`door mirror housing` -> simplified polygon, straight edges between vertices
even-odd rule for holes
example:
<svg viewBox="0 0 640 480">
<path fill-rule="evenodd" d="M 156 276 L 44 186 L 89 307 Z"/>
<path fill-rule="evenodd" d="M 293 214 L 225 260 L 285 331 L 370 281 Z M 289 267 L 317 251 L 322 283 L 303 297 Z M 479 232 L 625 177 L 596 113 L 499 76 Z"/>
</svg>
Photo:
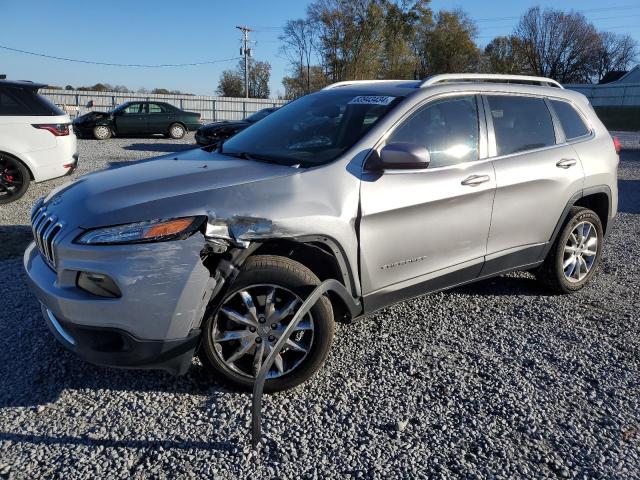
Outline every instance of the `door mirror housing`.
<svg viewBox="0 0 640 480">
<path fill-rule="evenodd" d="M 428 149 L 423 146 L 411 143 L 391 143 L 382 148 L 376 162 L 374 162 L 376 167 L 383 170 L 388 169 L 423 169 L 427 168 L 430 162 L 430 155 Z"/>
</svg>

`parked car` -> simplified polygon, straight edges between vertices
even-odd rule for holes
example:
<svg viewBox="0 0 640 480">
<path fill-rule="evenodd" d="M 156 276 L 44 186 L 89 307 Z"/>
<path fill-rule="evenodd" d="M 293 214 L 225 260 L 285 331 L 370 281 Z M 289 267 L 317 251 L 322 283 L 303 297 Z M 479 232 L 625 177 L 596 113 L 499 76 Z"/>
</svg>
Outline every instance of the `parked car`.
<svg viewBox="0 0 640 480">
<path fill-rule="evenodd" d="M 47 85 L 25 81 L 12 81 L 0 79 L 0 205 L 12 202 L 23 196 L 28 189 L 31 181 L 40 182 L 69 174 L 77 167 L 78 155 L 75 135 L 70 130 L 70 117 L 44 97 L 38 94 L 38 90 Z"/>
<path fill-rule="evenodd" d="M 195 139 L 198 144 L 204 146 L 216 146 L 252 124 L 264 118 L 278 109 L 276 108 L 266 108 L 258 111 L 247 117 L 243 120 L 235 121 L 222 121 L 210 123 L 202 126 L 196 130 Z"/>
<path fill-rule="evenodd" d="M 109 139 L 113 134 L 119 136 L 161 134 L 176 139 L 183 138 L 187 131 L 193 131 L 200 127 L 200 114 L 198 113 L 184 111 L 170 104 L 163 102 L 130 101 L 122 104 L 108 112 L 93 111 L 78 117 L 73 121 L 73 129 L 79 137 L 92 137 L 99 140 Z"/>
<path fill-rule="evenodd" d="M 322 280 L 337 279 L 351 295 L 322 297 L 302 320 L 272 366 L 265 388 L 272 391 L 299 385 L 319 369 L 331 348 L 335 321 L 347 321 L 408 298 L 521 269 L 529 270 L 556 293 L 579 291 L 591 280 L 601 259 L 606 234 L 617 211 L 617 168 L 619 161 L 616 145 L 585 97 L 545 78 L 495 75 L 440 75 L 424 81 L 355 81 L 336 84 L 296 100 L 225 142 L 216 152 L 198 149 L 85 176 L 74 184 L 60 188 L 35 205 L 31 219 L 36 242 L 25 251 L 24 265 L 49 327 L 62 344 L 93 363 L 126 367 L 159 368 L 178 373 L 187 371 L 195 351 L 208 369 L 234 385 L 250 389 L 263 358 L 269 354 L 305 298 Z"/>
</svg>

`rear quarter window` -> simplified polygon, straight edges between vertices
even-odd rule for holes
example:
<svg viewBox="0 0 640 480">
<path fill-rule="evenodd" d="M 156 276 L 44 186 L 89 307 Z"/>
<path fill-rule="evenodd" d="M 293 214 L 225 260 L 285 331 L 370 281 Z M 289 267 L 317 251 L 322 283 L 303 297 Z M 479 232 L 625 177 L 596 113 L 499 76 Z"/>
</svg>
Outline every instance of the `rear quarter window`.
<svg viewBox="0 0 640 480">
<path fill-rule="evenodd" d="M 55 116 L 64 115 L 65 113 L 43 96 L 39 95 L 35 90 L 31 89 L 15 87 L 0 87 L 0 115 L 5 116 Z"/>
<path fill-rule="evenodd" d="M 569 140 L 577 138 L 588 134 L 590 131 L 578 113 L 571 104 L 563 101 L 553 100 L 549 100 L 560 122 L 565 134 L 566 139 Z"/>
</svg>

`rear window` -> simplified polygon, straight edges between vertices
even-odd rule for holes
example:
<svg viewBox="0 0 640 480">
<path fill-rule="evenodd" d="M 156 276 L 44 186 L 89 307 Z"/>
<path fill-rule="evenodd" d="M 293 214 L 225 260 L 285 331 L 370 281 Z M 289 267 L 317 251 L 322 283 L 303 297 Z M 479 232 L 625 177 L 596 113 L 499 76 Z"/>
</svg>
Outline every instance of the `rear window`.
<svg viewBox="0 0 640 480">
<path fill-rule="evenodd" d="M 35 90 L 16 87 L 0 87 L 0 115 L 5 116 L 53 116 L 64 115 L 64 112 L 44 97 L 38 94 Z"/>
<path fill-rule="evenodd" d="M 489 103 L 496 138 L 497 150 L 497 155 L 507 155 L 554 145 L 556 142 L 554 129 L 551 115 L 543 99 L 539 98 L 519 96 L 499 96 L 487 96 Z"/>
<path fill-rule="evenodd" d="M 569 103 L 555 100 L 550 100 L 554 110 L 559 119 L 565 134 L 566 139 L 569 140 L 583 136 L 589 133 L 589 128 L 586 126 L 581 117 Z"/>
</svg>

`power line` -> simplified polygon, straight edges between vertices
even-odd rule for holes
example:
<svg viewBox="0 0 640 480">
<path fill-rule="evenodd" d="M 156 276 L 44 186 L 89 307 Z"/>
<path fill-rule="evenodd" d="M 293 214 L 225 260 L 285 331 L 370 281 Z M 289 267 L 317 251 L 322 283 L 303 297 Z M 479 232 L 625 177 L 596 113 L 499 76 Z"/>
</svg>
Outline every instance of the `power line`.
<svg viewBox="0 0 640 480">
<path fill-rule="evenodd" d="M 640 8 L 640 5 L 634 4 L 636 5 L 626 5 L 612 6 L 604 8 L 583 9 L 575 10 L 574 11 L 579 13 L 598 12 L 609 12 L 615 9 L 635 9 Z M 518 16 L 500 17 L 491 17 L 476 19 L 474 21 L 479 23 L 486 22 L 505 20 L 516 20 L 521 19 L 522 15 Z"/>
<path fill-rule="evenodd" d="M 0 45 L 0 49 L 2 49 L 14 52 L 56 60 L 63 61 L 86 64 L 121 67 L 159 68 L 177 67 L 196 66 L 227 62 L 239 59 L 240 57 L 235 57 L 226 59 L 187 63 L 173 64 L 127 64 L 103 62 L 69 58 L 50 55 L 18 49 L 2 45 Z"/>
</svg>

